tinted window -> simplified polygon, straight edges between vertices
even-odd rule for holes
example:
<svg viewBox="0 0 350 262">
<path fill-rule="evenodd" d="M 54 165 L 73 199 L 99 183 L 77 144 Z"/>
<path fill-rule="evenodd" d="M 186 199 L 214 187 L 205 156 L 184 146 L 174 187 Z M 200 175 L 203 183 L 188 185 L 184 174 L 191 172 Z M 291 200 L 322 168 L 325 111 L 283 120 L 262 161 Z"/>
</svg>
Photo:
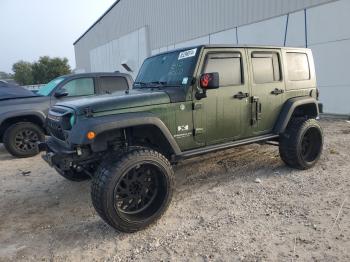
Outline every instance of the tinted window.
<svg viewBox="0 0 350 262">
<path fill-rule="evenodd" d="M 281 73 L 279 60 L 279 56 L 277 53 L 271 52 L 253 52 L 252 55 L 252 62 L 254 81 L 256 84 L 271 83 L 276 82 L 281 80 Z"/>
<path fill-rule="evenodd" d="M 104 94 L 105 93 L 112 93 L 117 91 L 124 90 L 128 89 L 128 85 L 126 79 L 123 77 L 105 76 L 107 77 L 101 77 L 100 80 L 100 89 L 101 89 L 100 93 Z"/>
<path fill-rule="evenodd" d="M 218 72 L 220 80 L 220 86 L 241 85 L 243 81 L 242 81 L 241 58 L 239 53 L 225 53 L 217 54 L 219 53 L 208 54 L 206 66 L 204 72 L 205 73 L 211 73 Z"/>
<path fill-rule="evenodd" d="M 308 80 L 310 79 L 310 75 L 309 64 L 307 54 L 303 53 L 287 53 L 287 62 L 288 74 L 289 80 L 294 81 Z"/>
<path fill-rule="evenodd" d="M 176 51 L 162 54 L 148 58 L 144 62 L 140 69 L 137 77 L 134 84 L 135 88 L 143 87 L 147 87 L 151 84 L 157 82 L 161 82 L 169 85 L 173 85 L 186 86 L 190 84 L 193 73 L 197 60 L 198 54 L 201 52 L 198 48 L 182 51 Z"/>
<path fill-rule="evenodd" d="M 93 95 L 94 93 L 94 83 L 93 78 L 78 78 L 80 79 L 76 79 L 72 80 L 66 84 L 61 88 L 65 89 L 68 93 L 68 96 L 82 96 Z"/>
</svg>

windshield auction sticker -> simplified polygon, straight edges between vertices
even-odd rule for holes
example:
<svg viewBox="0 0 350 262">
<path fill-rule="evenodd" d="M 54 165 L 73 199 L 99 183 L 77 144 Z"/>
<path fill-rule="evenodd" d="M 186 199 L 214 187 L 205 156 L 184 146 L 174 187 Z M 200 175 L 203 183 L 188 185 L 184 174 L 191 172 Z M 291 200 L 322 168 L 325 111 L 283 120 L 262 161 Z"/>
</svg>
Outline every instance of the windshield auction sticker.
<svg viewBox="0 0 350 262">
<path fill-rule="evenodd" d="M 197 48 L 193 49 L 181 52 L 179 55 L 178 60 L 184 59 L 187 58 L 194 57 L 196 54 Z"/>
</svg>

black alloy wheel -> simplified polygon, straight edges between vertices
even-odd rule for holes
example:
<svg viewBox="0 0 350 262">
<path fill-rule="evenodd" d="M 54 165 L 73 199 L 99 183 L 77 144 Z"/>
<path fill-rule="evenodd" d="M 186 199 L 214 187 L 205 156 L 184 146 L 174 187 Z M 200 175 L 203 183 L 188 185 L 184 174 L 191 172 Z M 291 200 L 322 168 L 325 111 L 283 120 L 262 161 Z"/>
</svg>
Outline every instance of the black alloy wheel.
<svg viewBox="0 0 350 262">
<path fill-rule="evenodd" d="M 282 159 L 288 166 L 299 169 L 308 169 L 315 165 L 319 159 L 321 155 L 323 147 L 323 132 L 319 122 L 315 119 L 296 118 L 291 120 L 286 129 L 285 133 L 281 134 L 279 144 L 279 149 L 280 155 Z"/>
<path fill-rule="evenodd" d="M 116 229 L 123 232 L 134 232 L 145 228 L 159 219 L 164 213 L 168 207 L 172 197 L 174 185 L 174 174 L 168 159 L 158 152 L 151 149 L 143 148 L 133 150 L 122 155 L 111 156 L 101 163 L 94 176 L 92 182 L 91 192 L 92 202 L 96 210 L 103 220 Z"/>
<path fill-rule="evenodd" d="M 313 128 L 310 128 L 304 133 L 301 144 L 301 155 L 304 161 L 309 162 L 313 162 L 318 156 L 321 148 L 321 144 L 318 142 L 322 141 L 321 135 L 322 135 L 317 128 L 311 127 Z"/>
<path fill-rule="evenodd" d="M 18 151 L 22 151 L 24 152 L 31 151 L 36 149 L 36 142 L 39 141 L 39 137 L 37 133 L 32 130 L 28 129 L 21 129 L 15 136 L 15 146 Z"/>
<path fill-rule="evenodd" d="M 159 185 L 164 186 L 164 182 L 160 170 L 152 164 L 145 163 L 132 168 L 129 172 L 123 176 L 115 188 L 115 196 L 116 200 L 115 205 L 116 211 L 126 215 L 131 214 L 137 214 L 147 209 L 151 205 L 155 203 L 153 202 L 158 202 L 158 206 L 164 196 L 164 192 L 160 192 Z"/>
<path fill-rule="evenodd" d="M 35 155 L 39 153 L 37 142 L 44 141 L 45 136 L 43 131 L 40 127 L 33 123 L 29 122 L 21 122 L 14 124 L 7 128 L 4 134 L 3 140 L 5 147 L 9 153 L 14 156 L 23 158 L 26 157 L 30 157 Z"/>
</svg>

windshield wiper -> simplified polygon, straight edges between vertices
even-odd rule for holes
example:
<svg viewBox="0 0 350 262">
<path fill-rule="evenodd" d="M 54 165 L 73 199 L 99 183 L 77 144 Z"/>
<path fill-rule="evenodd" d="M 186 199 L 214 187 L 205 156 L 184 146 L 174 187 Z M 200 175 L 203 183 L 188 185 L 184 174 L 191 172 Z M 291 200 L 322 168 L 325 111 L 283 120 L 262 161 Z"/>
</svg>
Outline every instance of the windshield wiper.
<svg viewBox="0 0 350 262">
<path fill-rule="evenodd" d="M 164 81 L 152 81 L 154 82 L 150 82 L 150 84 L 156 84 L 161 85 L 165 85 L 168 83 Z"/>
<path fill-rule="evenodd" d="M 163 81 L 153 81 L 151 82 L 134 82 L 134 85 L 136 85 L 148 88 L 161 88 L 166 86 L 170 86 L 168 83 L 169 82 Z M 172 86 L 176 86 L 174 85 L 170 85 Z"/>
<path fill-rule="evenodd" d="M 146 86 L 147 84 L 148 83 L 142 82 L 134 82 L 134 85 Z"/>
</svg>

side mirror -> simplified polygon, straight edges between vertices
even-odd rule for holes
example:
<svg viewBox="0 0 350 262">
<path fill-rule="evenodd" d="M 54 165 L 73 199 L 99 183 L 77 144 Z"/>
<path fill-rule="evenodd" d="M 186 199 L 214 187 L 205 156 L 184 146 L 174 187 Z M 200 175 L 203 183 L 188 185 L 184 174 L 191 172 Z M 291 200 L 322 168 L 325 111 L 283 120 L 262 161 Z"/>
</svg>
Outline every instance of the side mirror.
<svg viewBox="0 0 350 262">
<path fill-rule="evenodd" d="M 55 91 L 54 95 L 56 98 L 60 98 L 63 97 L 68 96 L 68 92 L 64 89 L 60 89 L 60 90 Z"/>
<path fill-rule="evenodd" d="M 200 87 L 205 90 L 210 89 L 215 89 L 219 88 L 219 73 L 215 72 L 213 73 L 205 73 L 201 75 L 200 80 Z"/>
</svg>

